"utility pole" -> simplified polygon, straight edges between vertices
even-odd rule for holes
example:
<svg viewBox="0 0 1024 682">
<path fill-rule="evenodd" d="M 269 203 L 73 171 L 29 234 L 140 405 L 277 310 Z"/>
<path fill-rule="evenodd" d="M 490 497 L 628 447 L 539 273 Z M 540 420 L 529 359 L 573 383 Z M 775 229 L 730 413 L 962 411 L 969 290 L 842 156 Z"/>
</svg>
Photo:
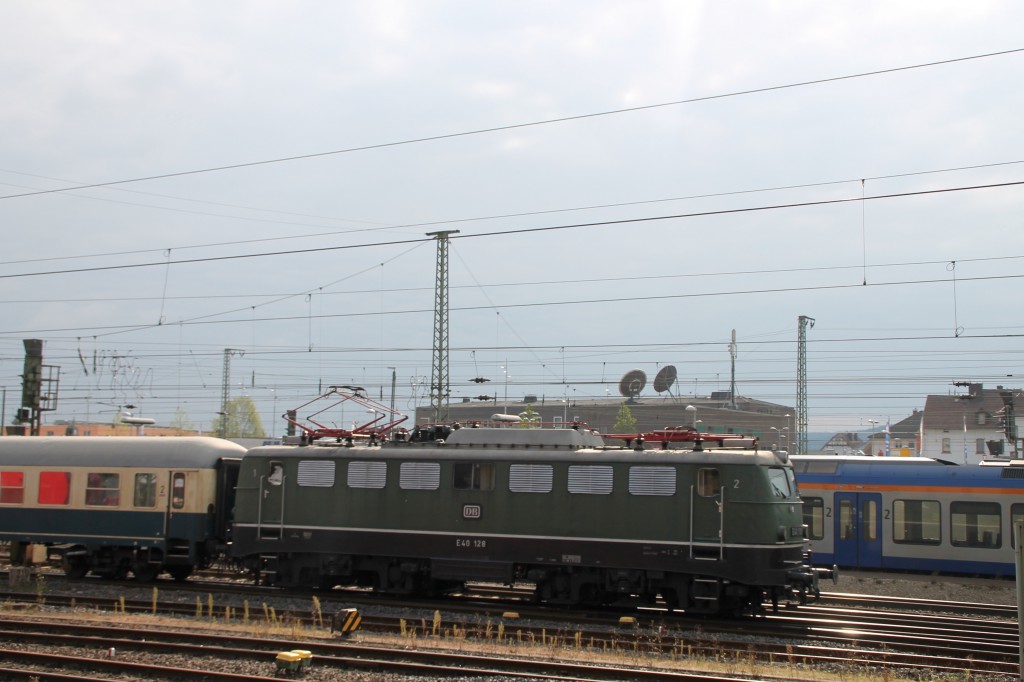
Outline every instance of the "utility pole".
<svg viewBox="0 0 1024 682">
<path fill-rule="evenodd" d="M 435 293 L 434 328 L 432 358 L 432 376 L 430 389 L 432 418 L 434 423 L 440 423 L 448 421 L 450 389 L 449 361 L 448 300 L 448 256 L 447 251 L 449 235 L 458 234 L 460 230 L 445 230 L 426 234 L 436 239 L 437 245 Z"/>
<path fill-rule="evenodd" d="M 218 434 L 220 438 L 227 438 L 228 414 L 228 405 L 230 401 L 230 374 L 231 356 L 236 354 L 240 356 L 244 355 L 244 351 L 239 349 L 225 348 L 224 352 L 222 382 L 222 392 L 221 421 L 219 427 Z"/>
<path fill-rule="evenodd" d="M 808 328 L 813 328 L 815 322 L 814 318 L 801 315 L 798 320 L 797 389 L 797 399 L 796 450 L 794 454 L 800 455 L 807 454 L 808 426 L 807 399 L 806 334 Z"/>
</svg>

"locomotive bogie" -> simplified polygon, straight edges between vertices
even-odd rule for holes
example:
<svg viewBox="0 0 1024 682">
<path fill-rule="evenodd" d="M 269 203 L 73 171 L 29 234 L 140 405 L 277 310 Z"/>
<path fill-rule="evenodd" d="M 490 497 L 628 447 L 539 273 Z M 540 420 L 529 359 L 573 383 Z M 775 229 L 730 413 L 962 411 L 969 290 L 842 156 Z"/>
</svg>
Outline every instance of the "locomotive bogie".
<svg viewBox="0 0 1024 682">
<path fill-rule="evenodd" d="M 47 546 L 49 555 L 58 559 L 69 576 L 80 577 L 90 572 L 119 580 L 132 574 L 140 581 L 149 581 L 165 570 L 178 579 L 185 579 L 195 568 L 204 568 L 225 545 L 230 512 L 222 503 L 233 498 L 234 479 L 243 447 L 213 438 L 139 438 L 9 437 L 0 439 L 0 539 L 15 545 L 31 543 Z"/>
<path fill-rule="evenodd" d="M 442 591 L 470 581 L 535 583 L 539 600 L 555 603 L 611 602 L 624 596 L 652 602 L 657 595 L 684 608 L 706 611 L 756 609 L 763 597 L 792 595 L 806 545 L 800 504 L 791 470 L 767 451 L 650 451 L 581 447 L 545 452 L 538 431 L 522 431 L 530 442 L 517 446 L 506 433 L 500 447 L 485 447 L 485 431 L 465 429 L 473 439 L 462 442 L 454 431 L 443 445 L 406 443 L 352 447 L 276 446 L 256 448 L 246 453 L 239 476 L 233 550 L 250 565 L 273 558 L 273 579 L 280 584 L 322 585 L 333 580 L 369 583 L 379 591 Z M 327 565 L 344 565 L 344 571 L 328 570 Z"/>
</svg>

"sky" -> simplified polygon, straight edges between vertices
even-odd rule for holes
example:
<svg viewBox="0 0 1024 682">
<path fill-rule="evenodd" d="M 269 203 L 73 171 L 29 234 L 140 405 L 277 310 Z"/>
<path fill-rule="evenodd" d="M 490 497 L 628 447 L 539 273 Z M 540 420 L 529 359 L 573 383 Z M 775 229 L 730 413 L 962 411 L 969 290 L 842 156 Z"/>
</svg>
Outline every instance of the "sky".
<svg viewBox="0 0 1024 682">
<path fill-rule="evenodd" d="M 680 401 L 730 388 L 733 332 L 737 394 L 796 405 L 798 318 L 807 315 L 807 392 L 810 431 L 861 430 L 905 418 L 931 394 L 962 392 L 953 382 L 1024 387 L 1023 329 L 1015 310 L 1024 288 L 1024 87 L 1024 4 L 1007 1 L 927 2 L 412 1 L 126 3 L 109 1 L 8 0 L 0 7 L 0 222 L 5 238 L 0 264 L 0 378 L 7 424 L 19 402 L 25 338 L 44 340 L 44 363 L 61 368 L 57 408 L 43 420 L 105 421 L 129 404 L 136 415 L 209 429 L 227 384 L 230 397 L 252 397 L 270 434 L 284 428 L 274 416 L 305 403 L 332 385 L 358 385 L 380 400 L 406 412 L 429 401 L 439 244 L 429 233 L 452 230 L 447 247 L 451 400 L 542 395 L 548 401 L 616 397 L 624 373 L 676 367 L 678 380 L 661 394 L 648 382 L 643 399 Z"/>
</svg>

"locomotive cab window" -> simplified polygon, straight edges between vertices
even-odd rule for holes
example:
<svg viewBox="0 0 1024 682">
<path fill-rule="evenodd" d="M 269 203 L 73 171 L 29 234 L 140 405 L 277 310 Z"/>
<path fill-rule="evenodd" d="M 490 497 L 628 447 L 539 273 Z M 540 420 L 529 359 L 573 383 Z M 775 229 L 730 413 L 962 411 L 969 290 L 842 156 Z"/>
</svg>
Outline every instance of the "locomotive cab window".
<svg viewBox="0 0 1024 682">
<path fill-rule="evenodd" d="M 24 473 L 19 471 L 4 471 L 0 473 L 0 504 L 22 504 L 24 500 Z"/>
<path fill-rule="evenodd" d="M 456 490 L 477 490 L 490 491 L 494 489 L 495 483 L 495 465 L 491 463 L 474 463 L 456 462 L 453 466 L 453 485 Z"/>
<path fill-rule="evenodd" d="M 790 469 L 781 467 L 770 467 L 768 471 L 768 478 L 773 496 L 786 499 L 792 496 L 796 486 L 793 474 Z"/>
<path fill-rule="evenodd" d="M 999 503 L 981 502 L 952 502 L 950 506 L 951 542 L 954 546 L 960 546 L 984 548 L 1001 548 L 1001 516 Z"/>
<path fill-rule="evenodd" d="M 282 462 L 272 461 L 270 463 L 270 472 L 267 478 L 267 482 L 272 485 L 278 486 L 283 483 L 284 475 L 284 468 Z"/>
<path fill-rule="evenodd" d="M 712 497 L 718 495 L 721 490 L 721 484 L 719 470 L 712 468 L 702 468 L 697 471 L 697 494 L 703 497 Z"/>
<path fill-rule="evenodd" d="M 85 504 L 92 506 L 120 506 L 120 489 L 119 474 L 113 473 L 88 473 L 87 478 Z"/>
<path fill-rule="evenodd" d="M 157 474 L 153 473 L 135 473 L 133 504 L 134 507 L 147 508 L 155 508 L 157 500 Z"/>
</svg>

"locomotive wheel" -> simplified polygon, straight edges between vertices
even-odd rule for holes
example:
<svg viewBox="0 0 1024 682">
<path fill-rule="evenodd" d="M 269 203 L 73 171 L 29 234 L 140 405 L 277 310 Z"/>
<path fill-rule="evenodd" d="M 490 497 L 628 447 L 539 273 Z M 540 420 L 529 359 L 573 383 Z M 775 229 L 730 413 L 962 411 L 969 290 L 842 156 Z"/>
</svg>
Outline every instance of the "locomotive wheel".
<svg viewBox="0 0 1024 682">
<path fill-rule="evenodd" d="M 89 570 L 88 564 L 84 556 L 74 556 L 70 557 L 66 555 L 62 559 L 62 568 L 67 578 L 78 579 L 85 577 Z"/>
</svg>

